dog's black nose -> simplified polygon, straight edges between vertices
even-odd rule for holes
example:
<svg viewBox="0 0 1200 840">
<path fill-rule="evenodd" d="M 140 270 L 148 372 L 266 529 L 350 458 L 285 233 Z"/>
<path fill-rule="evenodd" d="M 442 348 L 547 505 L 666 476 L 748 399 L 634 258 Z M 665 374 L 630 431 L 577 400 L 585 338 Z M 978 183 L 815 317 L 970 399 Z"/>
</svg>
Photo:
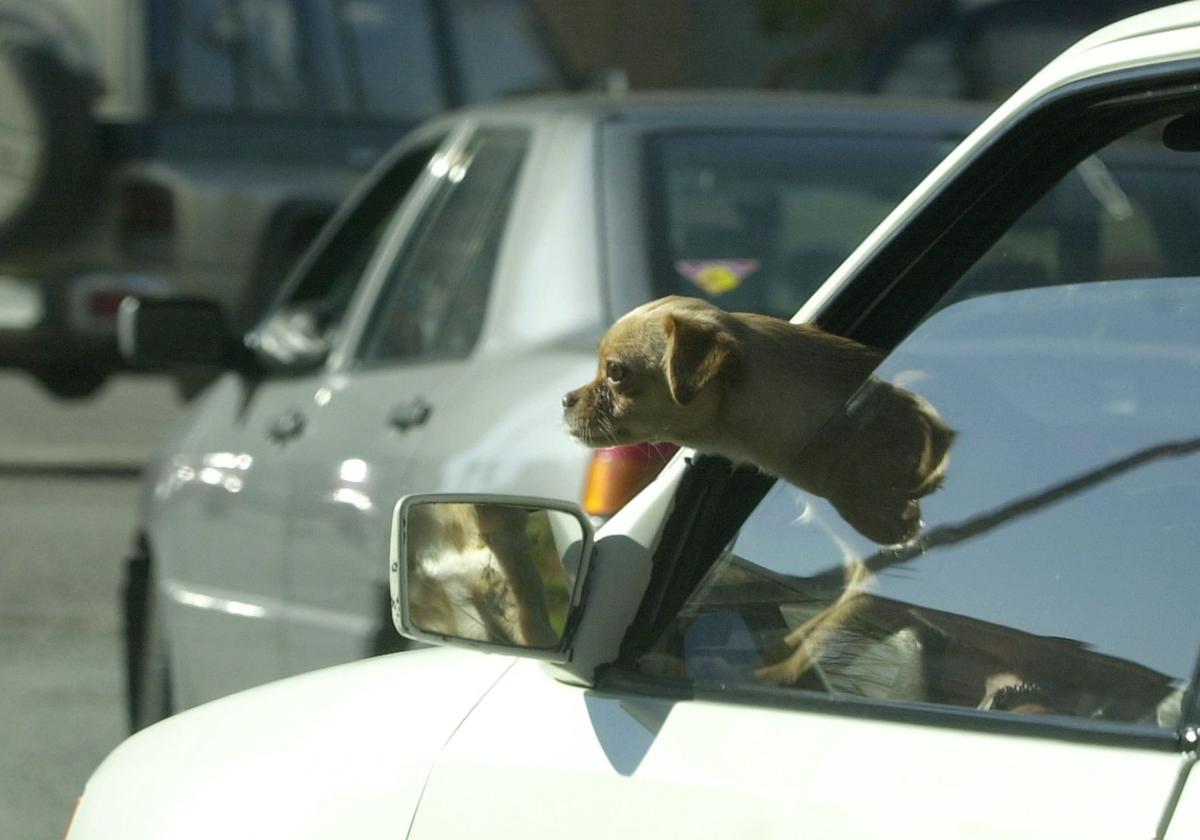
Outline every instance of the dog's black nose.
<svg viewBox="0 0 1200 840">
<path fill-rule="evenodd" d="M 564 409 L 568 409 L 572 407 L 577 403 L 579 398 L 576 391 L 569 391 L 562 396 L 562 405 Z"/>
</svg>

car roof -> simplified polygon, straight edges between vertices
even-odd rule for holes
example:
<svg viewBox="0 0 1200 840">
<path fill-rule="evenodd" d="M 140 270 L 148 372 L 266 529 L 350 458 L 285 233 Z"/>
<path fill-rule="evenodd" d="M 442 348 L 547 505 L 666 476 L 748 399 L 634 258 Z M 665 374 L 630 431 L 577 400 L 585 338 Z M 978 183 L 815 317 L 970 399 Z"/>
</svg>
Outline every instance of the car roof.
<svg viewBox="0 0 1200 840">
<path fill-rule="evenodd" d="M 1197 26 L 1197 18 L 1200 14 L 1200 2 L 1190 0 L 1153 9 L 1116 21 L 1083 38 L 1059 56 L 1059 60 L 1097 47 L 1140 36 L 1193 28 Z"/>
<path fill-rule="evenodd" d="M 773 123 L 783 125 L 802 120 L 804 125 L 861 130 L 933 134 L 971 130 L 986 116 L 988 109 L 966 102 L 907 100 L 847 94 L 822 94 L 732 89 L 728 90 L 668 90 L 614 94 L 599 92 L 570 94 L 536 95 L 475 106 L 457 111 L 448 118 L 485 120 L 565 118 L 598 123 L 615 122 L 652 126 L 675 124 L 729 125 Z"/>
</svg>

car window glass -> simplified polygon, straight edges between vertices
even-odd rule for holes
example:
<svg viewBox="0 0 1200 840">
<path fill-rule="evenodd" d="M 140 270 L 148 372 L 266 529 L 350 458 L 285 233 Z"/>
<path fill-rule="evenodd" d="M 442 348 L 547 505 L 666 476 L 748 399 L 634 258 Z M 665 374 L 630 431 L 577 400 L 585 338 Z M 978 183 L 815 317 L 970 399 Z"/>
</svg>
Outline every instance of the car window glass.
<svg viewBox="0 0 1200 840">
<path fill-rule="evenodd" d="M 1200 169 L 1190 155 L 1167 151 L 1154 139 L 1161 135 L 1161 122 L 1150 130 L 1118 142 L 1085 161 L 1040 200 L 970 269 L 955 296 L 1054 283 L 1190 274 L 1200 274 L 1200 245 L 1193 233 L 1200 224 Z"/>
<path fill-rule="evenodd" d="M 244 31 L 242 48 L 239 55 L 247 81 L 251 109 L 257 111 L 291 111 L 300 109 L 305 102 L 304 51 L 300 26 L 293 3 L 288 0 L 243 0 L 242 9 Z"/>
<path fill-rule="evenodd" d="M 180 41 L 174 96 L 180 107 L 193 110 L 240 110 L 273 112 L 299 110 L 305 103 L 308 67 L 305 62 L 304 32 L 293 0 L 188 0 L 179 6 Z"/>
<path fill-rule="evenodd" d="M 411 120 L 418 120 L 431 115 L 445 107 L 434 29 L 428 3 L 396 3 L 389 0 L 339 0 L 334 4 L 336 15 L 336 36 L 342 45 L 346 66 L 345 83 L 349 86 L 348 101 L 355 103 L 355 109 L 372 115 Z"/>
<path fill-rule="evenodd" d="M 679 134 L 651 137 L 648 148 L 647 191 L 650 227 L 649 246 L 656 295 L 679 294 L 703 297 L 728 310 L 761 312 L 789 318 L 806 298 L 946 152 L 945 143 L 936 139 L 873 138 L 832 135 L 825 137 L 739 134 Z"/>
<path fill-rule="evenodd" d="M 358 200 L 357 204 L 341 218 L 337 228 L 300 275 L 293 278 L 258 331 L 260 349 L 282 365 L 323 357 L 329 350 L 343 321 L 351 300 L 363 277 L 367 264 L 381 241 L 384 232 L 405 197 L 425 170 L 437 147 L 435 142 L 418 147 L 398 158 Z"/>
<path fill-rule="evenodd" d="M 502 236 L 528 142 L 528 132 L 517 130 L 483 130 L 474 135 L 464 146 L 433 159 L 429 170 L 440 180 L 387 277 L 381 303 L 370 322 L 359 354 L 363 362 L 464 357 L 470 353 L 480 333 Z"/>
<path fill-rule="evenodd" d="M 561 75 L 547 50 L 532 9 L 525 4 L 506 0 L 452 0 L 448 5 L 460 70 L 464 101 L 468 102 L 485 100 L 516 93 L 560 89 L 562 85 Z"/>
<path fill-rule="evenodd" d="M 873 87 L 879 93 L 892 96 L 922 96 L 944 98 L 960 97 L 965 94 L 963 81 L 956 63 L 957 58 L 953 44 L 944 32 L 939 32 L 920 40 L 898 53 L 884 78 L 874 83 Z"/>
<path fill-rule="evenodd" d="M 232 110 L 237 100 L 232 46 L 238 26 L 233 8 L 224 0 L 189 0 L 178 7 L 178 23 L 180 30 L 174 94 L 180 107 L 202 110 Z"/>
<path fill-rule="evenodd" d="M 1200 269 L 1200 245 L 1184 243 L 1178 229 L 1194 229 L 1192 190 L 1164 174 L 1164 190 L 1152 190 L 1153 176 L 1116 165 L 1129 144 L 1118 144 L 1101 154 L 1112 161 L 1106 190 L 1081 182 L 1093 174 L 1074 172 L 979 261 L 933 314 L 893 350 L 855 397 L 827 421 L 805 449 L 807 462 L 827 469 L 807 490 L 777 481 L 637 666 L 645 673 L 733 685 L 769 685 L 875 699 L 1176 728 L 1197 659 L 1200 617 L 1194 607 L 1200 588 L 1191 565 L 1200 533 L 1200 441 L 1194 420 L 1200 410 L 1200 280 L 1175 276 L 1180 268 Z M 900 405 L 926 407 L 955 433 L 939 450 Z M 885 537 L 897 522 L 919 525 L 917 537 L 894 545 Z M 1197 172 L 1200 156 L 1167 156 L 1173 172 Z M 948 457 L 925 486 L 916 481 L 935 450 Z M 1116 183 L 1130 204 L 1114 215 Z M 1043 261 L 1040 272 L 1025 268 L 1030 253 Z M 1067 269 L 1077 264 L 1099 272 L 1089 277 Z"/>
</svg>

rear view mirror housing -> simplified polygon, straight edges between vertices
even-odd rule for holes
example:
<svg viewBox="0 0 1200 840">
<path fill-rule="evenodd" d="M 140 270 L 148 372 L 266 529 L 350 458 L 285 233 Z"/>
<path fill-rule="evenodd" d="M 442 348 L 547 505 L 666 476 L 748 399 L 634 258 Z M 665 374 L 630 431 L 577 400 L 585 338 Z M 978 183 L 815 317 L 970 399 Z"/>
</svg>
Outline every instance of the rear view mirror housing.
<svg viewBox="0 0 1200 840">
<path fill-rule="evenodd" d="M 561 501 L 513 496 L 466 494 L 423 494 L 403 497 L 395 505 L 391 538 L 390 575 L 394 623 L 401 634 L 418 641 L 471 648 L 562 663 L 570 661 L 573 634 L 582 611 L 584 590 L 594 539 L 591 521 L 574 505 Z"/>
</svg>

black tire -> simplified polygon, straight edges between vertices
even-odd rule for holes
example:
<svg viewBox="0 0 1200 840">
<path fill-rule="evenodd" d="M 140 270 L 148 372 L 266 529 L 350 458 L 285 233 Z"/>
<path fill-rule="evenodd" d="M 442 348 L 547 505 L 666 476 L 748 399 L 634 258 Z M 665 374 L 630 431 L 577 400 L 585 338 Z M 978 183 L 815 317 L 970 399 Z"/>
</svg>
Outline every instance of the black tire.
<svg viewBox="0 0 1200 840">
<path fill-rule="evenodd" d="M 34 367 L 31 372 L 44 388 L 57 398 L 68 400 L 78 400 L 93 397 L 108 381 L 108 371 L 99 368 L 81 367 L 66 367 L 40 368 Z"/>
<path fill-rule="evenodd" d="M 192 374 L 179 374 L 175 380 L 175 390 L 177 395 L 182 402 L 190 402 L 201 393 L 219 377 L 220 373 Z"/>
<path fill-rule="evenodd" d="M 0 196 L 0 252 L 7 257 L 63 243 L 78 231 L 98 202 L 100 174 L 97 134 L 91 111 L 93 85 L 69 68 L 45 45 L 0 40 Z"/>
<path fill-rule="evenodd" d="M 126 618 L 125 633 L 127 707 L 130 732 L 136 732 L 171 715 L 173 709 L 168 651 L 161 615 L 161 594 L 157 587 L 154 568 L 143 546 L 128 559 L 123 590 L 124 611 Z"/>
</svg>

